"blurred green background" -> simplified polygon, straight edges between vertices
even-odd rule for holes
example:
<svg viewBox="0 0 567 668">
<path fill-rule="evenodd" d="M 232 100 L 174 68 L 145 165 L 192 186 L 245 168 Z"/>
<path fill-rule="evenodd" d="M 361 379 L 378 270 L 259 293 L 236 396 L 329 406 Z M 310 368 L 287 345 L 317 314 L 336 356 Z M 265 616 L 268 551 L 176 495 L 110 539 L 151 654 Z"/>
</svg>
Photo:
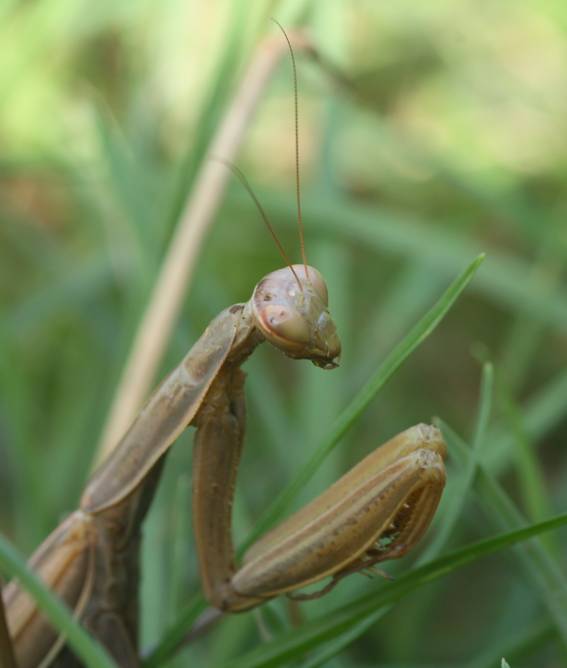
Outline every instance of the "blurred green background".
<svg viewBox="0 0 567 668">
<path fill-rule="evenodd" d="M 567 495 L 567 461 L 564 448 L 567 426 L 567 294 L 564 265 L 567 254 L 567 5 L 559 2 L 340 2 L 150 1 L 3 1 L 0 11 L 0 530 L 26 554 L 77 504 L 123 365 L 171 234 L 213 134 L 259 41 L 276 30 L 268 17 L 276 17 L 289 29 L 305 27 L 323 58 L 343 74 L 343 81 L 299 54 L 301 163 L 308 258 L 328 278 L 331 307 L 344 345 L 341 369 L 330 373 L 290 361 L 265 346 L 248 362 L 249 427 L 235 513 L 236 535 L 242 541 L 276 491 L 284 488 L 339 412 L 393 346 L 481 250 L 488 260 L 437 331 L 404 365 L 303 491 L 303 501 L 312 497 L 383 440 L 413 424 L 439 416 L 469 442 L 476 425 L 482 362 L 494 362 L 494 389 L 482 450 L 483 462 L 528 523 L 563 511 Z M 502 655 L 514 666 L 567 666 L 567 653 L 559 630 L 567 618 L 564 534 L 542 539 L 539 567 L 525 563 L 525 546 L 490 557 L 410 595 L 334 657 L 314 665 L 353 667 L 499 666 Z M 248 197 L 234 181 L 199 259 L 197 273 L 161 370 L 173 367 L 215 314 L 229 304 L 246 300 L 259 277 L 282 264 Z M 172 450 L 161 491 L 147 523 L 144 562 L 142 647 L 154 646 L 199 586 L 190 521 L 190 434 Z M 295 223 L 292 84 L 289 61 L 284 61 L 267 89 L 237 161 L 254 187 L 292 257 L 300 259 Z M 163 666 L 223 665 L 291 625 L 286 602 L 275 602 L 263 612 L 234 616 Z M 441 552 L 507 528 L 466 468 L 449 459 L 450 483 L 430 538 L 453 512 L 454 526 Z M 322 615 L 376 585 L 360 575 L 345 581 L 328 597 L 301 607 L 303 621 Z M 546 576 L 548 567 L 559 584 L 542 588 L 525 573 Z M 386 569 L 404 574 L 414 557 Z"/>
</svg>

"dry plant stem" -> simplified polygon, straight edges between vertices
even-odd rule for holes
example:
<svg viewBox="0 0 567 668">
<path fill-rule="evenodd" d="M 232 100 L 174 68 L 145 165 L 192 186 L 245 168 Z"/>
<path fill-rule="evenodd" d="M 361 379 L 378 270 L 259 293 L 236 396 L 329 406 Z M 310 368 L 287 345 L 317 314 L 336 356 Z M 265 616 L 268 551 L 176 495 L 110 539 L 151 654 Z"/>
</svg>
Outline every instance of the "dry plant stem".
<svg viewBox="0 0 567 668">
<path fill-rule="evenodd" d="M 106 458 L 123 435 L 148 393 L 185 297 L 188 292 L 205 235 L 213 220 L 230 176 L 229 170 L 217 161 L 208 159 L 204 161 L 170 244 L 147 308 L 140 324 L 116 393 L 98 448 L 98 461 Z M 232 103 L 209 148 L 209 157 L 221 157 L 228 162 L 234 159 L 259 100 L 279 60 L 287 54 L 287 45 L 278 35 L 267 39 L 261 44 L 245 75 Z M 305 38 L 299 35 L 292 35 L 294 47 L 303 50 L 309 46 Z"/>
</svg>

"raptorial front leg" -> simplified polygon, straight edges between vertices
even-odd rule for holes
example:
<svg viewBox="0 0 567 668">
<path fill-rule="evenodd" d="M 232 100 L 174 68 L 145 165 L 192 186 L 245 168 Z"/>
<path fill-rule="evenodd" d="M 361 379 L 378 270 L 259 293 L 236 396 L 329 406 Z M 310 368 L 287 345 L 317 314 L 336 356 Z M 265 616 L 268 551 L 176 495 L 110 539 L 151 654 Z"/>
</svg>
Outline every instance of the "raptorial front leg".
<svg viewBox="0 0 567 668">
<path fill-rule="evenodd" d="M 202 584 L 205 595 L 212 605 L 222 610 L 253 606 L 258 601 L 236 595 L 230 583 L 236 570 L 234 548 L 232 537 L 232 508 L 245 431 L 244 372 L 235 368 L 233 372 L 212 388 L 206 408 L 201 410 L 196 423 L 197 430 L 193 454 L 193 520 Z"/>
<path fill-rule="evenodd" d="M 314 594 L 294 596 L 300 600 L 317 597 L 331 590 L 338 581 L 349 574 L 365 570 L 378 562 L 403 556 L 422 538 L 435 514 L 445 483 L 445 466 L 446 447 L 438 428 L 421 424 L 406 430 L 375 450 L 317 498 L 255 543 L 244 557 L 244 562 L 231 579 L 229 588 L 224 588 L 224 606 L 234 612 L 250 607 L 283 593 L 290 593 L 330 576 L 331 582 Z"/>
</svg>

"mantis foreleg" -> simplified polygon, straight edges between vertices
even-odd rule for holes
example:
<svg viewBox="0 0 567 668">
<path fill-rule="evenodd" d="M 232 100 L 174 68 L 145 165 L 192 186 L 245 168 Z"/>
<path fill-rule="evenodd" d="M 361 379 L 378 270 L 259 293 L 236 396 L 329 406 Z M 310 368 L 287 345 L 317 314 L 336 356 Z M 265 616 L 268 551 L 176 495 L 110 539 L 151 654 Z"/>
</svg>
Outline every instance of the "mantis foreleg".
<svg viewBox="0 0 567 668">
<path fill-rule="evenodd" d="M 323 591 L 327 591 L 346 575 L 367 569 L 377 562 L 402 557 L 420 540 L 433 518 L 445 484 L 445 470 L 443 460 L 446 454 L 446 446 L 438 429 L 425 425 L 418 425 L 403 432 L 375 450 L 327 490 L 254 544 L 244 556 L 243 565 L 235 574 L 230 583 L 231 595 L 226 596 L 225 607 L 234 610 L 249 608 L 268 598 L 296 590 L 330 576 L 332 581 Z"/>
</svg>

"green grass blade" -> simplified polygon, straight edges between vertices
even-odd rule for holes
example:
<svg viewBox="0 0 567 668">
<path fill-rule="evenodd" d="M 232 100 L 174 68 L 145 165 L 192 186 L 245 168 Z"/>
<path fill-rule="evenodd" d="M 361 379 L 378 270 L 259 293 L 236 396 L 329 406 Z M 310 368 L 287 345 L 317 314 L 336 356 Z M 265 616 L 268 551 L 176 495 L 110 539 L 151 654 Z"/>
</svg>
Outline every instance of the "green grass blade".
<svg viewBox="0 0 567 668">
<path fill-rule="evenodd" d="M 513 459 L 512 463 L 516 470 L 519 481 L 524 507 L 530 520 L 537 521 L 551 514 L 553 505 L 548 491 L 542 464 L 537 455 L 537 451 L 527 433 L 521 409 L 514 401 L 511 396 L 504 396 L 503 411 L 511 433 L 514 437 L 516 446 L 513 452 Z M 558 556 L 558 552 L 552 536 L 548 535 L 543 540 L 552 555 Z"/>
<path fill-rule="evenodd" d="M 469 493 L 473 485 L 476 473 L 479 453 L 486 434 L 492 402 L 493 384 L 493 366 L 487 362 L 483 367 L 479 407 L 473 440 L 472 449 L 462 478 L 457 485 L 458 489 L 453 488 L 454 492 L 437 534 L 424 553 L 422 559 L 432 558 L 441 552 L 448 541 L 463 511 L 465 505 L 470 497 Z"/>
<path fill-rule="evenodd" d="M 207 150 L 228 106 L 242 51 L 242 37 L 245 31 L 247 14 L 251 11 L 247 4 L 240 1 L 231 4 L 231 11 L 227 21 L 227 27 L 222 42 L 223 46 L 204 100 L 201 107 L 196 125 L 197 130 L 192 137 L 177 169 L 174 191 L 171 197 L 170 211 L 167 216 L 167 227 L 172 228 L 181 215 L 192 182 L 199 168 L 205 159 Z"/>
<path fill-rule="evenodd" d="M 80 657 L 86 666 L 90 668 L 118 668 L 115 663 L 100 644 L 96 643 L 72 616 L 64 604 L 50 592 L 36 575 L 27 568 L 25 561 L 4 537 L 0 535 L 0 568 L 9 578 L 17 578 L 20 582 L 22 587 L 32 595 L 40 608 L 59 631 L 66 636 L 66 641 L 79 658 Z"/>
<path fill-rule="evenodd" d="M 414 322 L 440 292 L 446 283 L 445 277 L 431 272 L 431 267 L 428 263 L 412 259 L 404 263 L 401 269 L 393 278 L 389 285 L 384 286 L 385 293 L 380 299 L 380 306 L 372 316 L 369 323 L 356 322 L 356 327 L 363 327 L 361 350 L 368 351 L 363 360 L 357 360 L 355 377 L 365 377 L 368 369 L 384 355 L 392 344 L 402 338 L 408 327 L 408 323 Z"/>
<path fill-rule="evenodd" d="M 559 566 L 549 555 L 540 542 L 534 542 L 521 551 L 517 552 L 518 559 L 522 562 L 526 578 L 534 584 L 547 608 L 565 645 L 567 645 L 567 582 Z M 488 518 L 496 522 L 500 528 L 508 529 L 522 524 L 526 521 L 507 494 L 482 464 L 478 462 L 475 486 L 484 504 Z M 451 453 L 467 463 L 470 455 L 470 450 L 461 438 L 447 425 L 440 423 Z"/>
<path fill-rule="evenodd" d="M 368 631 L 382 616 L 388 612 L 389 608 L 381 608 L 371 613 L 336 637 L 327 642 L 312 656 L 301 664 L 301 668 L 318 668 L 321 666 L 327 666 L 329 660 L 338 655 L 341 651 Z"/>
<path fill-rule="evenodd" d="M 492 364 L 487 362 L 483 365 L 480 396 L 479 408 L 472 444 L 472 451 L 476 456 L 480 456 L 480 451 L 486 436 L 491 411 L 494 380 L 494 373 Z"/>
<path fill-rule="evenodd" d="M 512 637 L 508 637 L 499 645 L 483 652 L 468 664 L 466 668 L 493 668 L 497 663 L 498 656 L 506 656 L 513 666 L 517 660 L 525 662 L 527 656 L 556 638 L 556 632 L 554 626 L 548 623 L 539 621 L 531 627 L 517 629 L 516 633 Z"/>
<path fill-rule="evenodd" d="M 198 595 L 180 613 L 177 620 L 166 633 L 158 645 L 148 653 L 142 662 L 143 668 L 156 668 L 161 665 L 173 655 L 182 642 L 186 635 L 189 628 L 194 624 L 198 617 L 205 608 L 206 604 L 202 596 Z"/>
<path fill-rule="evenodd" d="M 246 544 L 250 544 L 280 517 L 291 504 L 301 489 L 310 479 L 327 456 L 352 426 L 372 401 L 378 392 L 415 349 L 432 333 L 473 277 L 485 256 L 480 254 L 451 284 L 436 303 L 390 353 L 374 374 L 337 419 L 329 434 L 320 444 L 302 470 L 288 488 L 279 496 L 259 522 Z"/>
<path fill-rule="evenodd" d="M 419 587 L 434 581 L 467 565 L 472 562 L 538 535 L 545 532 L 557 529 L 567 524 L 567 512 L 551 519 L 476 542 L 426 564 L 398 578 L 395 582 L 382 585 L 378 589 L 341 608 L 329 612 L 323 617 L 313 620 L 300 629 L 295 629 L 251 652 L 230 662 L 230 668 L 272 668 L 298 657 L 334 637 L 382 607 L 392 604 Z"/>
<path fill-rule="evenodd" d="M 564 418 L 567 410 L 567 371 L 561 370 L 522 405 L 523 425 L 526 437 L 535 443 L 543 443 L 543 437 L 558 426 Z M 516 445 L 515 435 L 509 431 L 508 425 L 502 425 L 492 430 L 489 436 L 492 445 L 485 455 L 485 464 L 492 472 L 506 466 L 509 460 L 510 452 Z"/>
</svg>

